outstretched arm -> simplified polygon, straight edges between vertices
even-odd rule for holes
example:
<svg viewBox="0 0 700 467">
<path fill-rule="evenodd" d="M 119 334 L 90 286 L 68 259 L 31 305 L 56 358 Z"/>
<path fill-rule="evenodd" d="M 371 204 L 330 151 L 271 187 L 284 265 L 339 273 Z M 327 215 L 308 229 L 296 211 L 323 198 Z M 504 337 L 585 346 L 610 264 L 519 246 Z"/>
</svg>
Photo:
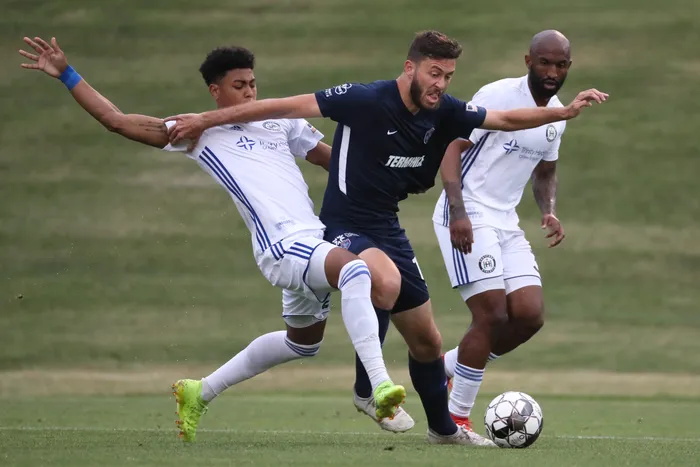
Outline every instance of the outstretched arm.
<svg viewBox="0 0 700 467">
<path fill-rule="evenodd" d="M 40 70 L 53 77 L 61 80 L 69 89 L 74 99 L 94 118 L 110 131 L 115 132 L 127 138 L 141 143 L 160 148 L 164 147 L 169 143 L 167 129 L 163 120 L 158 118 L 135 114 L 124 114 L 112 103 L 93 88 L 68 65 L 65 55 L 58 45 L 56 39 L 52 38 L 50 45 L 37 36 L 33 40 L 25 37 L 24 41 L 34 49 L 39 55 L 20 50 L 19 54 L 36 63 L 22 63 L 22 68 Z"/>
<path fill-rule="evenodd" d="M 609 95 L 593 89 L 581 92 L 567 107 L 548 107 L 526 108 L 502 111 L 494 110 L 489 110 L 483 123 L 481 128 L 494 130 L 509 131 L 513 131 L 538 127 L 550 123 L 563 120 L 568 120 L 577 117 L 583 108 L 593 106 L 592 102 L 602 103 L 607 100 Z"/>
<path fill-rule="evenodd" d="M 315 94 L 305 94 L 291 97 L 260 100 L 197 114 L 179 115 L 168 118 L 164 121 L 176 121 L 177 125 L 173 129 L 170 135 L 170 139 L 174 145 L 185 139 L 196 141 L 203 132 L 209 128 L 229 123 L 243 123 L 270 119 L 291 118 L 313 118 L 322 116 Z"/>
</svg>

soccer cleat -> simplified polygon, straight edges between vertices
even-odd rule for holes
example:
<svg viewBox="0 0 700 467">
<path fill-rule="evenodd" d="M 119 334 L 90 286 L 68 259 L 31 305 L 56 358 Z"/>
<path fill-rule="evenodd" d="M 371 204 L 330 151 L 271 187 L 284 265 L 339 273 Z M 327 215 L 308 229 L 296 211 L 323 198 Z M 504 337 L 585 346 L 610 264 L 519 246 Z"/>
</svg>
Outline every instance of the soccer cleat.
<svg viewBox="0 0 700 467">
<path fill-rule="evenodd" d="M 376 405 L 373 397 L 365 398 L 361 398 L 355 392 L 354 397 L 354 404 L 358 412 L 365 414 L 374 420 L 383 430 L 396 433 L 406 432 L 415 426 L 415 423 L 411 416 L 401 407 L 396 408 L 393 418 L 386 418 L 378 419 L 376 413 Z"/>
<path fill-rule="evenodd" d="M 456 433 L 452 435 L 440 435 L 429 428 L 427 434 L 429 444 L 452 444 L 467 445 L 483 447 L 497 447 L 497 445 L 490 440 L 478 434 L 462 425 L 458 425 L 458 429 Z"/>
<path fill-rule="evenodd" d="M 375 388 L 373 396 L 376 404 L 376 416 L 379 421 L 385 418 L 394 418 L 396 409 L 404 402 L 405 402 L 406 392 L 404 387 L 400 385 L 395 385 L 390 381 L 385 381 Z"/>
<path fill-rule="evenodd" d="M 176 420 L 176 424 L 180 430 L 179 436 L 186 442 L 194 442 L 197 428 L 201 415 L 207 412 L 207 403 L 201 398 L 202 388 L 202 380 L 183 379 L 178 381 L 172 385 L 173 393 L 176 399 L 178 420 Z"/>
</svg>

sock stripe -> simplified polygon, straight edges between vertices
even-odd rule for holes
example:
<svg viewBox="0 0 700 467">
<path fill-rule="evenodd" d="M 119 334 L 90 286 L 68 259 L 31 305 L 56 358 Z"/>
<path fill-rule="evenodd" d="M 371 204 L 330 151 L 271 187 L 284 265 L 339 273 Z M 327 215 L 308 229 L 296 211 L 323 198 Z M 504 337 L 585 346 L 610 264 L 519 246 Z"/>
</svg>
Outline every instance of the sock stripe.
<svg viewBox="0 0 700 467">
<path fill-rule="evenodd" d="M 341 289 L 350 281 L 355 278 L 361 275 L 366 275 L 371 278 L 370 272 L 367 266 L 363 263 L 358 263 L 360 264 L 355 264 L 346 270 L 342 273 L 339 279 L 339 284 L 338 288 Z"/>
<path fill-rule="evenodd" d="M 471 381 L 477 382 L 481 382 L 483 380 L 483 376 L 484 370 L 471 368 L 461 364 L 457 363 L 455 370 L 455 375 L 462 377 Z"/>
<path fill-rule="evenodd" d="M 320 343 L 310 346 L 305 346 L 293 343 L 289 339 L 285 337 L 285 343 L 290 349 L 296 353 L 301 356 L 313 356 L 317 354 L 320 348 Z"/>
<path fill-rule="evenodd" d="M 360 263 L 349 263 L 350 265 L 346 265 L 341 272 L 339 279 L 339 283 L 343 281 L 345 277 L 347 277 L 355 271 L 363 267 L 367 267 L 364 264 Z"/>
<path fill-rule="evenodd" d="M 488 361 L 492 361 L 497 359 L 498 357 L 499 359 L 499 355 L 497 355 L 492 352 L 489 354 Z"/>
<path fill-rule="evenodd" d="M 351 276 L 347 278 L 341 283 L 339 288 L 343 288 L 348 283 L 357 277 L 364 275 L 368 276 L 371 281 L 371 276 L 369 271 L 366 267 L 356 272 Z"/>
</svg>

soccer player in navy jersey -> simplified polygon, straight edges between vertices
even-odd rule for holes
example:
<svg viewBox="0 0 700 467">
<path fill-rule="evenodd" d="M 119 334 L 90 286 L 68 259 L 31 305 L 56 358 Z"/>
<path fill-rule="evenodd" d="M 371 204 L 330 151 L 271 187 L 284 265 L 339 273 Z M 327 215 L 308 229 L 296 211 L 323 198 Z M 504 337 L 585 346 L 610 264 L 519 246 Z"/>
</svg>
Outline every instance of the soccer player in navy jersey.
<svg viewBox="0 0 700 467">
<path fill-rule="evenodd" d="M 320 216 L 326 227 L 326 239 L 358 255 L 368 264 L 372 277 L 372 299 L 380 317 L 380 337 L 384 337 L 390 318 L 409 347 L 409 370 L 413 384 L 421 399 L 428 421 L 428 441 L 435 444 L 459 444 L 493 446 L 491 442 L 463 426 L 457 426 L 449 415 L 447 384 L 441 352 L 441 336 L 434 322 L 428 291 L 410 243 L 398 221 L 398 203 L 413 193 L 422 193 L 432 187 L 447 146 L 455 139 L 467 139 L 475 128 L 509 131 L 531 128 L 576 117 L 584 107 L 605 101 L 608 95 L 593 89 L 582 92 L 566 107 L 546 107 L 491 111 L 445 94 L 462 50 L 457 42 L 436 31 L 426 31 L 417 34 L 409 50 L 402 74 L 396 79 L 363 84 L 347 83 L 309 94 L 277 99 L 267 99 L 199 114 L 180 115 L 166 119 L 177 122 L 169 134 L 173 145 L 187 139 L 194 144 L 204 130 L 218 125 L 276 118 L 302 118 L 327 117 L 338 123 L 334 139 L 329 177 Z M 472 228 L 463 203 L 450 206 L 450 232 L 453 245 L 465 254 L 471 250 Z M 355 387 L 357 408 L 367 413 L 372 403 L 363 369 L 359 364 Z M 461 200 L 461 183 L 444 186 L 452 199 Z M 397 418 L 406 413 L 397 411 Z"/>
</svg>

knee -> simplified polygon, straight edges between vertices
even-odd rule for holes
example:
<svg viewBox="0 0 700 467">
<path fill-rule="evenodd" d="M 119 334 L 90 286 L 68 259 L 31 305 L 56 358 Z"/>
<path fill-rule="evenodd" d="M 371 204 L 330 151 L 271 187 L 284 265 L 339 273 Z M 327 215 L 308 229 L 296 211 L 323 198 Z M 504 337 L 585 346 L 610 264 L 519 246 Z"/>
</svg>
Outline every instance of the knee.
<svg viewBox="0 0 700 467">
<path fill-rule="evenodd" d="M 519 314 L 518 318 L 516 319 L 517 325 L 523 332 L 531 336 L 537 333 L 544 325 L 544 309 L 540 306 L 536 306 L 527 310 L 523 313 Z"/>
<path fill-rule="evenodd" d="M 380 275 L 375 273 L 372 277 L 372 302 L 375 307 L 380 309 L 387 310 L 392 310 L 400 293 L 401 283 L 401 278 L 399 274 L 384 274 Z"/>
<path fill-rule="evenodd" d="M 502 329 L 508 324 L 509 318 L 505 297 L 497 293 L 491 294 L 485 293 L 483 297 L 479 297 L 478 301 L 470 305 L 473 315 L 473 326 L 487 327 L 495 331 Z"/>
<path fill-rule="evenodd" d="M 431 332 L 427 332 L 418 336 L 410 343 L 409 350 L 412 356 L 417 360 L 423 362 L 429 362 L 435 360 L 441 356 L 442 342 L 442 337 L 440 333 L 436 328 Z"/>
</svg>

